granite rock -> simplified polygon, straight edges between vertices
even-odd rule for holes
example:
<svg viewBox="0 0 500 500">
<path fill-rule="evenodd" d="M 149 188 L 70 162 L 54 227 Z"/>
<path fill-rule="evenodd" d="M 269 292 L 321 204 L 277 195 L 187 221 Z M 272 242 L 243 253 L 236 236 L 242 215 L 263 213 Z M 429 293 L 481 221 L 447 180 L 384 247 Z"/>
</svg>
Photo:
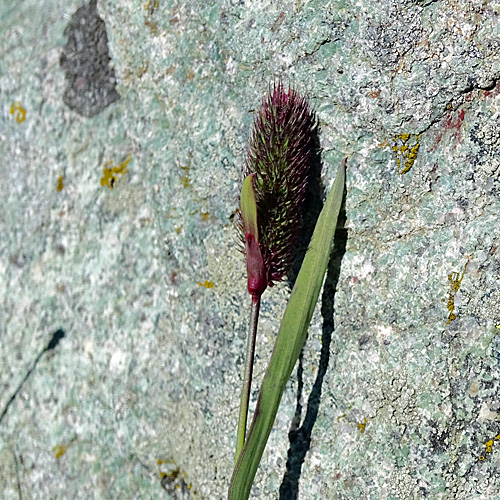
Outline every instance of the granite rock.
<svg viewBox="0 0 500 500">
<path fill-rule="evenodd" d="M 499 492 L 500 258 L 498 148 L 500 141 L 500 5 L 499 1 L 304 0 L 203 2 L 99 0 L 96 11 L 107 34 L 106 70 L 115 72 L 109 95 L 120 95 L 93 113 L 92 91 L 73 110 L 65 96 L 67 83 L 59 61 L 68 48 L 73 14 L 87 5 L 73 0 L 24 1 L 0 3 L 1 187 L 0 244 L 0 498 L 26 498 L 186 498 L 213 500 L 225 498 L 231 473 L 249 301 L 245 288 L 245 271 L 232 224 L 253 116 L 269 86 L 279 78 L 306 95 L 319 116 L 322 168 L 318 198 L 330 187 L 341 157 L 349 155 L 344 223 L 337 235 L 336 251 L 299 366 L 286 389 L 252 492 L 252 499 L 495 499 Z M 284 282 L 263 295 L 251 411 L 290 290 Z"/>
</svg>

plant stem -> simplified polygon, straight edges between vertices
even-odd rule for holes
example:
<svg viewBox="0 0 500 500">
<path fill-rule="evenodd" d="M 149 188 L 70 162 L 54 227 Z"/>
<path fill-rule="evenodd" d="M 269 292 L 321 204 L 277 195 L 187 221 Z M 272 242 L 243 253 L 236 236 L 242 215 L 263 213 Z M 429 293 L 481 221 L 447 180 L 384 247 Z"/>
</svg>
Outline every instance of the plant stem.
<svg viewBox="0 0 500 500">
<path fill-rule="evenodd" d="M 236 464 L 245 441 L 247 417 L 252 378 L 256 338 L 260 304 L 260 295 L 252 295 L 252 300 L 246 354 L 243 377 L 243 382 L 240 400 L 240 405 L 238 425 L 236 445 L 236 450 L 234 462 Z"/>
</svg>

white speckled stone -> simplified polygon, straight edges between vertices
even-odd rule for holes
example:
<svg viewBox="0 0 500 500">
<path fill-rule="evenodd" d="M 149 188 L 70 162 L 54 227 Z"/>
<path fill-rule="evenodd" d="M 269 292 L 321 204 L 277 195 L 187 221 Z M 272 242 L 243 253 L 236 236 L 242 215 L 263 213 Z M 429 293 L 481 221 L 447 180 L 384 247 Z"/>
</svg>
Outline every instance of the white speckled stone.
<svg viewBox="0 0 500 500">
<path fill-rule="evenodd" d="M 0 2 L 0 205 L 0 452 L 0 499 L 130 499 L 187 498 L 214 500 L 225 498 L 231 473 L 249 300 L 245 290 L 244 267 L 230 218 L 238 203 L 239 185 L 253 113 L 270 84 L 280 77 L 308 96 L 320 119 L 324 186 L 329 187 L 341 157 L 349 155 L 346 206 L 347 241 L 337 282 L 331 282 L 314 315 L 303 357 L 301 415 L 296 414 L 298 379 L 295 371 L 284 397 L 255 481 L 252 498 L 260 500 L 297 498 L 311 500 L 497 499 L 499 490 L 500 260 L 499 247 L 500 45 L 499 2 L 401 0 L 171 1 L 99 0 L 98 11 L 105 23 L 120 98 L 90 119 L 64 105 L 65 79 L 59 60 L 66 42 L 63 32 L 81 3 L 71 0 Z M 251 410 L 255 405 L 258 383 L 265 369 L 288 294 L 285 284 L 264 293 Z M 101 185 L 104 168 L 118 167 L 130 155 L 126 173 L 117 174 L 113 189 Z M 292 419 L 308 452 L 290 444 L 288 434 Z M 53 349 L 46 349 L 58 328 L 66 334 Z M 16 122 L 19 105 L 26 111 L 25 121 Z M 55 189 L 62 175 L 64 188 Z"/>
</svg>

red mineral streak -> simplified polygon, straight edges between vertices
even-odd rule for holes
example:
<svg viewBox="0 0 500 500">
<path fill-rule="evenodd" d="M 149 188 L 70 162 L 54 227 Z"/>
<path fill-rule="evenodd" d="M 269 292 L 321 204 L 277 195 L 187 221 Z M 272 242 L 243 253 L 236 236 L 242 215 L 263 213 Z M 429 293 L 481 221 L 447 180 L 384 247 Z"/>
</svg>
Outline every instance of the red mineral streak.
<svg viewBox="0 0 500 500">
<path fill-rule="evenodd" d="M 443 137 L 447 132 L 451 130 L 453 131 L 451 135 L 455 143 L 454 148 L 456 148 L 456 143 L 460 142 L 461 136 L 461 129 L 462 125 L 465 115 L 465 110 L 463 109 L 454 117 L 452 113 L 448 113 L 445 118 L 442 130 L 437 134 L 436 139 L 434 145 L 430 148 L 430 152 L 436 150 Z"/>
<path fill-rule="evenodd" d="M 487 97 L 492 97 L 496 96 L 500 94 L 500 82 L 496 84 L 496 86 L 490 91 L 484 91 L 483 95 L 482 93 L 484 99 L 489 98 Z"/>
</svg>

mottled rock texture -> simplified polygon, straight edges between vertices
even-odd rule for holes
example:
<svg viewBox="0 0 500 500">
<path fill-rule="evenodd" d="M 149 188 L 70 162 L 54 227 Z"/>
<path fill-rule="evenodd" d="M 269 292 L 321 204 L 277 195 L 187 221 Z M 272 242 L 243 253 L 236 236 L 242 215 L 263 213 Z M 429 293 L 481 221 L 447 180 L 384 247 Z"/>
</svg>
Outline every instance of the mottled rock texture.
<svg viewBox="0 0 500 500">
<path fill-rule="evenodd" d="M 498 227 L 500 120 L 500 1 L 389 1 L 247 1 L 101 0 L 90 5 L 72 0 L 25 1 L 0 3 L 1 188 L 0 193 L 0 498 L 8 500 L 22 498 L 186 498 L 213 500 L 224 498 L 231 473 L 248 308 L 244 268 L 232 224 L 254 112 L 272 83 L 281 78 L 307 97 L 319 116 L 322 169 L 316 199 L 328 190 L 341 157 L 349 155 L 344 225 L 337 233 L 337 249 L 300 363 L 287 389 L 252 492 L 252 499 L 271 499 L 497 499 L 500 488 L 500 231 Z M 264 293 L 251 410 L 289 292 L 285 283 Z M 96 92 L 67 98 L 68 53 L 99 62 L 105 82 L 96 86 L 92 63 L 77 70 L 90 89 L 107 88 L 108 102 L 97 105 Z M 93 10 L 96 43 L 80 48 L 74 14 Z"/>
</svg>

